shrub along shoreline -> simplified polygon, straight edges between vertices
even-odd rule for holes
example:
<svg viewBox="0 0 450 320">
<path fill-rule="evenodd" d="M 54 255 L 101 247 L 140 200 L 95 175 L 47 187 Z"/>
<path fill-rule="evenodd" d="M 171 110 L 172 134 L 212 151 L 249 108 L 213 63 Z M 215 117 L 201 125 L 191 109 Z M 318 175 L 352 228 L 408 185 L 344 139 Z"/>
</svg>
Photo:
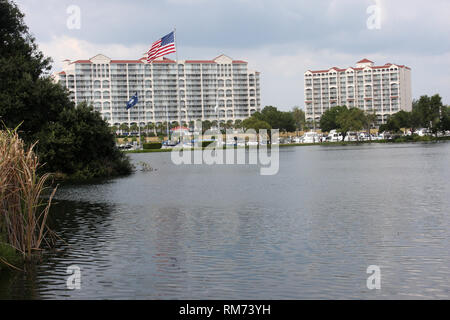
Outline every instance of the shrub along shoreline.
<svg viewBox="0 0 450 320">
<path fill-rule="evenodd" d="M 351 145 L 370 144 L 374 143 L 379 144 L 387 144 L 410 143 L 416 143 L 448 141 L 450 137 L 437 137 L 427 136 L 421 137 L 417 136 L 409 137 L 401 137 L 390 140 L 383 140 L 361 141 L 350 141 L 328 142 L 317 143 L 295 144 L 280 144 L 279 147 L 287 147 L 322 146 L 336 146 Z M 122 152 L 132 154 L 135 153 L 147 153 L 166 152 L 170 152 L 175 149 L 170 148 L 165 149 L 153 149 L 135 150 L 131 150 L 124 151 Z M 195 148 L 194 150 L 203 150 L 207 148 L 205 147 L 203 148 Z M 233 147 L 236 148 L 245 148 L 243 147 Z M 223 147 L 224 150 L 228 147 Z M 193 149 L 185 149 L 187 150 L 191 150 Z"/>
</svg>

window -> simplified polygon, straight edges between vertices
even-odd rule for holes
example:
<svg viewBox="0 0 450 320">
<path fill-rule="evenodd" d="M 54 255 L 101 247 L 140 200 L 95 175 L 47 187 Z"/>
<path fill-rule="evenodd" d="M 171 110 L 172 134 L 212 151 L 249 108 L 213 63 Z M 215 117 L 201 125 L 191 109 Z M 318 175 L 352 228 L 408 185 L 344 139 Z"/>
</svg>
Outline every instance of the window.
<svg viewBox="0 0 450 320">
<path fill-rule="evenodd" d="M 99 91 L 95 91 L 94 95 L 94 99 L 101 99 L 101 92 Z"/>
</svg>

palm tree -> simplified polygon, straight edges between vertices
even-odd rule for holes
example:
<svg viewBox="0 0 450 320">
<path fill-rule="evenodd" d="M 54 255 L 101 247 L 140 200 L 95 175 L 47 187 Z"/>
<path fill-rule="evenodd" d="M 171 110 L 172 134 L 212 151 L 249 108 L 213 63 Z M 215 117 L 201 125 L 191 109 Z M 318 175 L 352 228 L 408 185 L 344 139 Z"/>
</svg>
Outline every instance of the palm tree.
<svg viewBox="0 0 450 320">
<path fill-rule="evenodd" d="M 133 123 L 130 127 L 130 131 L 133 132 L 137 132 L 139 129 L 138 125 L 135 123 Z"/>
<path fill-rule="evenodd" d="M 129 127 L 127 123 L 123 123 L 119 126 L 119 130 L 120 128 L 122 135 L 125 131 L 126 132 L 128 133 L 129 131 Z"/>
<path fill-rule="evenodd" d="M 151 123 L 148 123 L 146 127 L 147 131 L 147 135 L 149 130 L 150 131 L 153 130 L 156 137 L 156 128 L 155 124 Z"/>
<path fill-rule="evenodd" d="M 117 130 L 118 132 L 118 127 L 114 125 L 110 127 L 111 132 L 114 134 L 116 134 Z"/>
<path fill-rule="evenodd" d="M 377 120 L 377 115 L 374 113 L 367 113 L 365 116 L 364 123 L 365 121 L 365 127 L 367 128 L 369 136 L 369 141 L 371 141 L 371 135 L 370 130 L 372 126 L 373 125 L 374 125 Z"/>
</svg>

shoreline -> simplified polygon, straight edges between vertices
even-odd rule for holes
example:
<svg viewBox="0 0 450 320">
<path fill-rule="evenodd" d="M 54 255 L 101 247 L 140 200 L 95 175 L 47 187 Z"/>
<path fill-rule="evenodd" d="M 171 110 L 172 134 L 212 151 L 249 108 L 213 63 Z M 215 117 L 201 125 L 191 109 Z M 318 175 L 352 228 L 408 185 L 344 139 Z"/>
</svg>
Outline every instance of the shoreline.
<svg viewBox="0 0 450 320">
<path fill-rule="evenodd" d="M 417 143 L 428 143 L 446 141 L 450 141 L 450 136 L 443 137 L 437 137 L 439 138 L 432 137 L 428 138 L 426 137 L 416 140 L 402 140 L 401 136 L 399 141 L 395 140 L 384 140 L 362 141 L 346 141 L 334 142 L 312 143 L 308 143 L 302 144 L 298 143 L 290 144 L 279 144 L 279 147 L 295 147 L 318 146 L 340 146 L 351 145 L 374 144 L 394 144 Z M 170 152 L 174 150 L 173 148 L 169 148 L 165 149 L 155 149 L 133 150 L 122 151 L 127 154 L 140 153 L 151 153 Z M 196 148 L 192 149 L 184 149 L 189 151 L 196 150 L 204 150 L 207 148 Z M 247 147 L 234 147 L 235 149 L 240 148 L 244 148 L 248 149 L 250 147 L 246 146 Z M 222 148 L 226 150 L 226 147 Z"/>
</svg>

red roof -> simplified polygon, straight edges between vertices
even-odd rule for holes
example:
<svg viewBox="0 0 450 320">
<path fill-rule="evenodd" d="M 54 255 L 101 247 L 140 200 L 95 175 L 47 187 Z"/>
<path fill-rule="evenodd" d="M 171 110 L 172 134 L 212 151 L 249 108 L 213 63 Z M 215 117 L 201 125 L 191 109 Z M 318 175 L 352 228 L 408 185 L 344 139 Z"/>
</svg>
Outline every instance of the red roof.
<svg viewBox="0 0 450 320">
<path fill-rule="evenodd" d="M 140 60 L 111 60 L 110 64 L 132 64 L 134 63 L 139 64 L 144 63 Z"/>
<path fill-rule="evenodd" d="M 332 70 L 336 70 L 339 72 L 343 72 L 348 69 L 342 69 L 334 67 L 326 70 L 314 70 L 316 71 L 308 70 L 308 71 L 312 73 L 327 73 Z M 388 68 L 392 66 L 393 66 L 393 64 L 388 63 L 382 66 L 371 66 L 368 68 L 375 69 L 379 69 Z M 364 68 L 360 68 L 350 67 L 348 68 L 356 71 L 360 71 L 365 69 Z M 403 65 L 394 65 L 396 66 L 400 68 L 405 68 L 409 70 L 412 70 L 408 67 Z"/>
<path fill-rule="evenodd" d="M 238 60 L 233 60 L 232 63 L 235 64 L 247 64 L 247 62 L 246 61 Z"/>
<path fill-rule="evenodd" d="M 167 58 L 163 58 L 162 60 L 154 60 L 150 63 L 163 63 L 161 64 L 168 63 L 176 63 L 175 61 Z"/>
<path fill-rule="evenodd" d="M 89 60 L 79 60 L 72 62 L 72 64 L 76 63 L 75 64 L 87 63 L 91 64 L 92 62 Z"/>
<path fill-rule="evenodd" d="M 366 59 L 364 59 L 357 62 L 358 63 L 373 63 L 373 61 Z"/>
<path fill-rule="evenodd" d="M 210 64 L 216 64 L 216 62 L 212 60 L 186 60 L 185 63 L 192 64 L 203 64 L 201 63 Z"/>
<path fill-rule="evenodd" d="M 63 71 L 61 72 L 60 72 L 57 74 L 63 75 L 67 74 Z"/>
</svg>

